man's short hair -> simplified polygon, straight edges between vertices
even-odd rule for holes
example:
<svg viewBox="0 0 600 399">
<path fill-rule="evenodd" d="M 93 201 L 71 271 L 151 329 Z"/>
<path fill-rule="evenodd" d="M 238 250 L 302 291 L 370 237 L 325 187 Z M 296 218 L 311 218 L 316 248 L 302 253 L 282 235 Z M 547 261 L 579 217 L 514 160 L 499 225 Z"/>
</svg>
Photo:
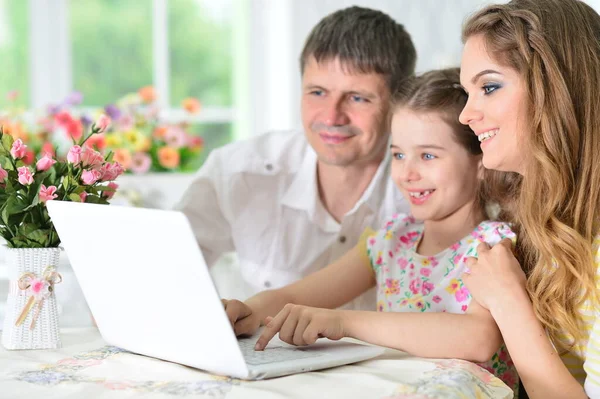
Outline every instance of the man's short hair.
<svg viewBox="0 0 600 399">
<path fill-rule="evenodd" d="M 374 73 L 384 75 L 391 93 L 395 92 L 399 83 L 406 78 L 414 74 L 416 59 L 416 51 L 410 36 L 403 26 L 383 12 L 361 7 L 353 6 L 335 12 L 325 17 L 313 28 L 306 41 L 300 59 L 301 74 L 310 57 L 314 57 L 317 62 L 328 61 L 339 59 L 343 67 L 348 68 L 349 72 Z"/>
</svg>

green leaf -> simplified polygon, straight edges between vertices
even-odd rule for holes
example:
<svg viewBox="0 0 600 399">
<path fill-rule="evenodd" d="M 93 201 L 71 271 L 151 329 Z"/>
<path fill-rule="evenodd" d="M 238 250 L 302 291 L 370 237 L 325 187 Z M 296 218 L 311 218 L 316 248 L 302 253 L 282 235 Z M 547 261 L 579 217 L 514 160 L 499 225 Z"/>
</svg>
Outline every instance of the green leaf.
<svg viewBox="0 0 600 399">
<path fill-rule="evenodd" d="M 13 165 L 11 161 L 6 154 L 2 154 L 2 150 L 0 150 L 0 166 L 2 166 L 2 168 L 8 171 L 13 171 L 14 169 Z"/>
<path fill-rule="evenodd" d="M 8 134 L 3 134 L 1 139 L 1 143 L 4 151 L 8 154 L 10 150 L 12 147 L 14 140 L 12 136 Z"/>
<path fill-rule="evenodd" d="M 93 195 L 88 195 L 86 199 L 87 204 L 88 203 L 103 204 L 108 204 L 108 202 L 105 198 Z"/>
<path fill-rule="evenodd" d="M 39 198 L 39 193 L 36 193 L 32 200 L 31 199 L 31 203 L 24 208 L 23 211 L 27 211 L 33 208 L 39 204 L 40 203 Z"/>
<path fill-rule="evenodd" d="M 37 229 L 26 235 L 26 238 L 40 244 L 42 247 L 46 247 L 48 244 L 50 231 L 48 230 Z"/>
<path fill-rule="evenodd" d="M 39 228 L 35 224 L 29 223 L 24 223 L 20 226 L 17 228 L 18 234 L 24 235 L 22 236 L 27 236 Z"/>
<path fill-rule="evenodd" d="M 16 201 L 16 195 L 11 195 L 7 200 L 4 205 L 2 210 L 1 217 L 5 225 L 10 225 L 9 222 L 9 218 L 13 213 L 13 208 Z"/>
<path fill-rule="evenodd" d="M 106 186 L 107 185 L 99 185 L 93 188 L 96 189 L 97 192 L 114 192 L 116 191 L 114 188 Z"/>
<path fill-rule="evenodd" d="M 79 195 L 77 194 L 73 193 L 68 196 L 71 201 L 76 202 L 81 202 L 81 199 Z"/>
<path fill-rule="evenodd" d="M 75 190 L 78 186 L 77 182 L 75 180 L 72 176 L 68 175 L 64 178 L 63 183 L 63 187 L 64 187 L 66 191 L 71 191 Z"/>
</svg>

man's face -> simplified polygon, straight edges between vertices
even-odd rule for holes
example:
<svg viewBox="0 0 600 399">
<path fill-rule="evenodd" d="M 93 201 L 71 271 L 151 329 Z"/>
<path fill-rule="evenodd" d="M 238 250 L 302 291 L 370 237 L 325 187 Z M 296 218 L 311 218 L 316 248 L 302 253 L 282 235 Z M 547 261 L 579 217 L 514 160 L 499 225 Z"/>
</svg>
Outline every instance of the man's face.
<svg viewBox="0 0 600 399">
<path fill-rule="evenodd" d="M 308 141 L 317 154 L 319 161 L 326 164 L 344 167 L 352 165 L 358 165 L 382 159 L 385 154 L 389 136 L 387 119 L 390 95 L 385 79 L 382 75 L 371 73 L 367 74 L 347 71 L 338 59 L 319 63 L 311 56 L 305 65 L 302 80 L 302 99 L 301 104 L 303 125 Z"/>
</svg>

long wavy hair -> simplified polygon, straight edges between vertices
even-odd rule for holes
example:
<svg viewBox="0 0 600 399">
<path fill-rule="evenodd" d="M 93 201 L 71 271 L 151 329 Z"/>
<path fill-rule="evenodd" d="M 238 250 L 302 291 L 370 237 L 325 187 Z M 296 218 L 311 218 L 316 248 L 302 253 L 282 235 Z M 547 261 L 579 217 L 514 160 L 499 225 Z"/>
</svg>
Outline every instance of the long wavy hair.
<svg viewBox="0 0 600 399">
<path fill-rule="evenodd" d="M 511 188 L 505 195 L 504 206 L 519 235 L 517 255 L 528 277 L 527 288 L 537 317 L 545 327 L 555 345 L 566 351 L 584 337 L 584 322 L 578 309 L 588 300 L 598 304 L 593 249 L 594 236 L 599 233 L 600 187 L 600 161 L 596 158 L 600 156 L 600 17 L 591 7 L 578 0 L 514 0 L 507 4 L 488 6 L 470 17 L 463 27 L 463 42 L 475 35 L 482 35 L 488 52 L 496 61 L 517 71 L 525 82 L 528 94 L 527 121 L 524 147 L 528 153 L 524 174 L 508 176 Z M 567 332 L 569 339 L 561 339 Z"/>
</svg>

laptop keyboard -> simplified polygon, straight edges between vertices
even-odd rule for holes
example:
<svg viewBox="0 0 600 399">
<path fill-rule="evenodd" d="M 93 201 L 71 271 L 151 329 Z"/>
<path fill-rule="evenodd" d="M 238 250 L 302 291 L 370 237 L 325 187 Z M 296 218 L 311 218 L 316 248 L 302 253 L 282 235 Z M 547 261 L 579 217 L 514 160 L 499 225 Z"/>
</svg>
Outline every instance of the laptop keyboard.
<svg viewBox="0 0 600 399">
<path fill-rule="evenodd" d="M 301 348 L 295 348 L 279 346 L 272 346 L 268 347 L 263 351 L 255 351 L 254 346 L 256 342 L 256 338 L 244 338 L 242 339 L 238 339 L 238 343 L 241 349 L 243 355 L 247 363 L 251 365 L 259 365 L 271 363 L 317 357 L 323 355 L 323 353 L 311 351 Z"/>
</svg>

